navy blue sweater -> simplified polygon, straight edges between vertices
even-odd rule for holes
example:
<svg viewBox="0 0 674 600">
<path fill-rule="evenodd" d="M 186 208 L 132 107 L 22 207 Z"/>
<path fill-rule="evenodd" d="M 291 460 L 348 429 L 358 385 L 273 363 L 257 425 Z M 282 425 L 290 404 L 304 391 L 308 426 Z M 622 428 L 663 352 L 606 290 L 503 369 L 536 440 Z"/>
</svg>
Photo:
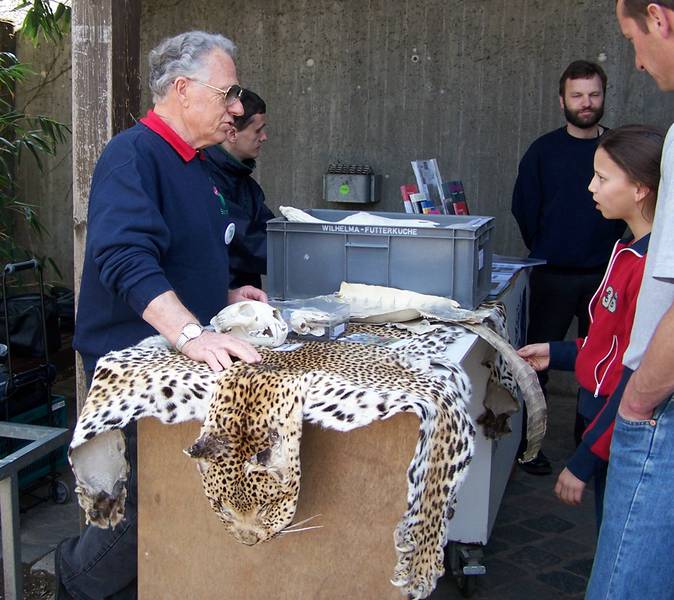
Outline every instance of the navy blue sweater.
<svg viewBox="0 0 674 600">
<path fill-rule="evenodd" d="M 203 157 L 199 154 L 187 161 L 163 138 L 140 122 L 109 141 L 96 166 L 93 176 L 89 204 L 87 240 L 74 341 L 74 347 L 82 354 L 85 370 L 92 371 L 98 358 L 110 351 L 124 348 L 157 332 L 140 317 L 150 301 L 166 291 L 174 290 L 184 305 L 204 324 L 226 304 L 229 285 L 228 252 L 224 240 L 224 231 L 230 221 L 223 212 Z"/>
<path fill-rule="evenodd" d="M 231 281 L 230 288 L 236 288 L 246 285 L 261 287 L 261 274 L 266 274 L 267 260 L 266 222 L 275 216 L 265 204 L 265 197 L 262 189 L 252 176 L 255 165 L 255 160 L 240 161 L 219 146 L 215 146 L 205 150 L 205 155 L 214 180 L 227 202 L 230 219 L 235 223 L 236 231 L 229 249 Z"/>
<path fill-rule="evenodd" d="M 590 269 L 606 265 L 616 239 L 621 237 L 625 229 L 625 222 L 617 220 L 606 220 L 596 208 L 591 194 L 587 188 L 593 176 L 593 159 L 599 139 L 580 139 L 569 135 L 564 127 L 542 136 L 531 145 L 521 160 L 513 194 L 512 212 L 517 221 L 524 241 L 532 258 L 547 259 L 548 265 L 577 269 Z"/>
</svg>

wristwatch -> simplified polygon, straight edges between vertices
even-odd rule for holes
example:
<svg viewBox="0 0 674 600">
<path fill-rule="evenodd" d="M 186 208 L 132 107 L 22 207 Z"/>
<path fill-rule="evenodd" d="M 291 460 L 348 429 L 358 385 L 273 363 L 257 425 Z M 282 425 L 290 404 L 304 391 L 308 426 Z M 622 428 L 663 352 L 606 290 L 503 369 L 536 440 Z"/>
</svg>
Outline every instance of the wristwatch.
<svg viewBox="0 0 674 600">
<path fill-rule="evenodd" d="M 189 323 L 184 326 L 179 335 L 177 339 L 175 344 L 175 348 L 180 352 L 182 352 L 182 349 L 187 342 L 192 340 L 198 337 L 203 333 L 204 329 L 202 326 L 196 323 Z"/>
</svg>

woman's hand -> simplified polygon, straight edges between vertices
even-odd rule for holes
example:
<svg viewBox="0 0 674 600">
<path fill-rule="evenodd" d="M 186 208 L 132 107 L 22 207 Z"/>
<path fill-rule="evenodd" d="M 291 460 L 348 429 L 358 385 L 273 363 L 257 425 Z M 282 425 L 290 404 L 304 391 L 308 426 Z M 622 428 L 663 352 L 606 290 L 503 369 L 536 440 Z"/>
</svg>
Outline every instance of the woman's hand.
<svg viewBox="0 0 674 600">
<path fill-rule="evenodd" d="M 541 371 L 547 369 L 550 364 L 550 343 L 537 343 L 525 346 L 517 351 L 518 355 L 522 358 L 536 371 Z"/>
<path fill-rule="evenodd" d="M 570 472 L 568 468 L 564 468 L 560 474 L 556 483 L 554 491 L 558 498 L 565 503 L 574 506 L 580 504 L 586 483 L 575 476 Z"/>
</svg>

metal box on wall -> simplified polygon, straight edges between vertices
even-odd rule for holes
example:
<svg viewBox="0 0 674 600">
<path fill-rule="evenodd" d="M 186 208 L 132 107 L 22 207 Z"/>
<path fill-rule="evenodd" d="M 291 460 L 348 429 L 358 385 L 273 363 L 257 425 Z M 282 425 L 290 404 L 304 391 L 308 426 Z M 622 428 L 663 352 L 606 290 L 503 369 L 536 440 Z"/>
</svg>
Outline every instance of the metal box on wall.
<svg viewBox="0 0 674 600">
<path fill-rule="evenodd" d="M 430 220 L 437 223 L 439 227 L 380 226 L 351 224 L 342 226 L 338 221 L 356 212 L 312 209 L 305 212 L 327 223 L 292 223 L 283 218 L 272 219 L 267 224 L 268 262 L 266 286 L 269 297 L 281 299 L 305 298 L 337 291 L 342 281 L 392 287 L 454 298 L 465 308 L 473 308 L 483 301 L 490 289 L 494 218 L 481 216 L 414 215 L 415 219 Z M 405 213 L 371 213 L 394 219 L 410 219 Z"/>
<path fill-rule="evenodd" d="M 345 203 L 358 203 L 362 204 L 379 202 L 380 197 L 381 175 L 375 175 L 370 166 L 362 165 L 330 165 L 328 171 L 323 177 L 323 199 L 328 202 Z"/>
</svg>

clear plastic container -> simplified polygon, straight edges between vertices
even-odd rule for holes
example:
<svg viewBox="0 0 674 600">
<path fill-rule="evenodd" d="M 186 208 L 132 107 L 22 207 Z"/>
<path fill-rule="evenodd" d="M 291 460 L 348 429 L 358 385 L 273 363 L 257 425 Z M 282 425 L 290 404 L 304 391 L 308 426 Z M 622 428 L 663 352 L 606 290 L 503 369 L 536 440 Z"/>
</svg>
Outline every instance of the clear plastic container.
<svg viewBox="0 0 674 600">
<path fill-rule="evenodd" d="M 333 340 L 339 337 L 346 329 L 350 314 L 350 304 L 332 295 L 325 295 L 310 298 L 290 300 L 270 300 L 270 304 L 279 310 L 289 329 L 289 338 L 298 338 L 306 340 L 321 341 Z"/>
</svg>

